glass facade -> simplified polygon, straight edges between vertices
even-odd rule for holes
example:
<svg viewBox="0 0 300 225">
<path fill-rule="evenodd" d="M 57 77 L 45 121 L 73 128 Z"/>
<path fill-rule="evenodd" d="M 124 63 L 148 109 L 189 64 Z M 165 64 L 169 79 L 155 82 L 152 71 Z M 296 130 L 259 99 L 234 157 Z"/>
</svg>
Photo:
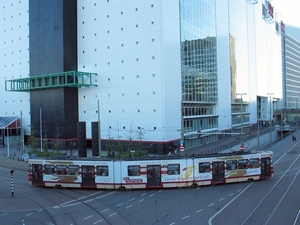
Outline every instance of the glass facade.
<svg viewBox="0 0 300 225">
<path fill-rule="evenodd" d="M 218 118 L 216 114 L 217 95 L 218 91 L 217 84 L 217 55 L 216 32 L 216 23 L 215 0 L 180 0 L 180 7 L 181 45 L 181 64 L 182 86 L 182 103 L 184 123 L 185 143 L 186 147 L 191 147 L 203 144 L 203 143 L 217 140 L 217 136 L 213 135 L 200 138 L 199 133 L 204 130 L 214 132 L 218 131 Z"/>
<path fill-rule="evenodd" d="M 229 21 L 230 57 L 231 94 L 232 106 L 232 127 L 239 127 L 241 124 L 241 122 L 249 124 L 250 119 L 249 114 L 247 109 L 248 105 L 247 102 L 249 90 L 249 50 L 248 48 L 249 44 L 248 33 L 247 12 L 247 1 L 240 1 L 237 5 L 237 2 L 233 0 L 228 0 Z M 242 107 L 241 104 L 241 96 L 237 93 L 244 93 L 243 98 Z M 243 116 L 243 120 L 241 120 L 241 115 Z"/>
</svg>

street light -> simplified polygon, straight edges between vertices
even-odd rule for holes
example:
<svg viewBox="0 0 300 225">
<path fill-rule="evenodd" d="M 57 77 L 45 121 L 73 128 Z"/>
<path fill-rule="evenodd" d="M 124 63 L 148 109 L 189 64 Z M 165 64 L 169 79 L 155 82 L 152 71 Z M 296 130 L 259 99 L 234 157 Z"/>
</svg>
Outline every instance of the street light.
<svg viewBox="0 0 300 225">
<path fill-rule="evenodd" d="M 241 110 L 240 108 L 241 114 L 241 130 L 240 134 L 241 138 L 240 136 L 241 147 L 244 148 L 243 132 L 243 107 L 242 109 L 243 105 L 243 100 L 242 96 L 248 94 L 246 93 L 236 93 L 236 95 L 240 95 L 241 97 L 241 102 L 240 100 L 241 104 L 240 103 Z"/>
<path fill-rule="evenodd" d="M 272 106 L 271 102 L 272 104 L 271 99 L 273 94 L 274 96 L 274 93 L 268 93 L 266 94 L 270 96 L 270 122 L 269 120 L 270 124 L 270 147 L 272 144 L 272 125 L 271 112 L 271 107 L 272 109 L 271 104 Z"/>
</svg>

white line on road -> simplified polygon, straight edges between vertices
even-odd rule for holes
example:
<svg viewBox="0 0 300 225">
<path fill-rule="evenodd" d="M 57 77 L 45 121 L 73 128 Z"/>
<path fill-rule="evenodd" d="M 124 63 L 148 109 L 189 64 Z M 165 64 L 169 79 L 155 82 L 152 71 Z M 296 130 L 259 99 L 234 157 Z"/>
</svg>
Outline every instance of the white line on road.
<svg viewBox="0 0 300 225">
<path fill-rule="evenodd" d="M 236 199 L 246 191 L 253 183 L 250 184 L 241 192 L 234 198 L 229 202 L 220 210 L 214 215 L 209 219 L 208 224 L 211 225 L 212 225 L 212 220 L 220 213 L 229 205 Z"/>
<path fill-rule="evenodd" d="M 27 217 L 33 214 L 31 213 L 26 215 Z"/>
<path fill-rule="evenodd" d="M 122 205 L 124 203 L 120 203 L 115 206 L 118 207 Z"/>
<path fill-rule="evenodd" d="M 221 201 L 225 199 L 226 198 L 222 198 L 218 201 Z"/>
<path fill-rule="evenodd" d="M 197 211 L 195 212 L 198 213 L 202 211 L 204 209 L 201 209 Z"/>
<path fill-rule="evenodd" d="M 63 203 L 59 205 L 63 205 L 71 203 L 76 201 L 75 198 L 74 200 L 68 201 L 64 203 Z"/>
<path fill-rule="evenodd" d="M 300 208 L 293 224 L 294 225 L 296 225 L 300 212 Z"/>
<path fill-rule="evenodd" d="M 1 216 L 7 215 L 9 213 L 3 213 L 5 214 L 1 214 Z"/>
<path fill-rule="evenodd" d="M 154 196 L 154 194 L 152 194 L 148 197 L 150 197 Z"/>
<path fill-rule="evenodd" d="M 81 200 L 87 198 L 89 196 L 84 196 L 79 198 L 76 200 Z"/>
<path fill-rule="evenodd" d="M 133 198 L 128 201 L 132 201 L 136 198 Z"/>
<path fill-rule="evenodd" d="M 85 217 L 84 220 L 88 219 L 94 216 L 92 215 Z"/>
<path fill-rule="evenodd" d="M 147 194 L 148 193 L 144 193 L 140 196 L 143 196 Z"/>
<path fill-rule="evenodd" d="M 130 205 L 125 208 L 129 208 L 133 206 L 134 205 Z"/>
<path fill-rule="evenodd" d="M 110 215 L 108 216 L 111 217 L 117 214 L 116 212 Z"/>
<path fill-rule="evenodd" d="M 101 213 L 108 211 L 109 209 L 108 208 L 106 209 L 101 211 Z"/>
<path fill-rule="evenodd" d="M 138 202 L 140 202 L 144 201 L 144 199 L 142 199 Z"/>
<path fill-rule="evenodd" d="M 102 219 L 100 220 L 99 220 L 93 223 L 94 224 L 100 223 L 100 222 L 104 220 Z"/>
<path fill-rule="evenodd" d="M 98 191 L 89 195 L 87 196 L 91 196 L 96 195 L 102 192 L 103 191 Z"/>
<path fill-rule="evenodd" d="M 96 200 L 94 199 L 91 199 L 83 201 L 85 203 Z"/>
<path fill-rule="evenodd" d="M 214 205 L 214 203 L 213 203 L 209 205 L 207 206 L 210 207 Z"/>
<path fill-rule="evenodd" d="M 234 193 L 232 193 L 228 196 L 230 196 L 234 195 Z"/>
<path fill-rule="evenodd" d="M 188 215 L 184 217 L 183 216 L 182 220 L 186 219 L 191 216 L 189 215 Z"/>
<path fill-rule="evenodd" d="M 110 192 L 106 194 L 95 198 L 96 199 L 102 198 L 112 194 L 116 192 Z"/>
</svg>

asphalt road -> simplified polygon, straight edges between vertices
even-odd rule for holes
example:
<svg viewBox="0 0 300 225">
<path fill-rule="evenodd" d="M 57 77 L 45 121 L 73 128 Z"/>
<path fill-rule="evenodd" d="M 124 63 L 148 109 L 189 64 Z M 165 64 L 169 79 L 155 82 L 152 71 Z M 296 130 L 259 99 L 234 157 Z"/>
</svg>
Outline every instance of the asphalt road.
<svg viewBox="0 0 300 225">
<path fill-rule="evenodd" d="M 12 195 L 10 169 L 0 167 L 0 224 L 11 225 L 33 225 L 48 224 L 66 225 L 70 224 L 77 225 L 131 224 L 135 225 L 166 224 L 208 224 L 221 225 L 225 224 L 236 225 L 246 224 L 251 225 L 263 224 L 268 225 L 300 225 L 300 217 L 299 213 L 300 207 L 300 142 L 292 142 L 291 137 L 287 137 L 272 147 L 274 154 L 273 160 L 275 173 L 273 178 L 261 181 L 212 186 L 196 188 L 178 189 L 119 191 L 66 189 L 57 189 L 33 187 L 28 184 L 27 171 L 17 170 L 13 173 L 14 189 L 14 198 Z M 300 136 L 296 132 L 297 139 L 300 140 Z"/>
</svg>

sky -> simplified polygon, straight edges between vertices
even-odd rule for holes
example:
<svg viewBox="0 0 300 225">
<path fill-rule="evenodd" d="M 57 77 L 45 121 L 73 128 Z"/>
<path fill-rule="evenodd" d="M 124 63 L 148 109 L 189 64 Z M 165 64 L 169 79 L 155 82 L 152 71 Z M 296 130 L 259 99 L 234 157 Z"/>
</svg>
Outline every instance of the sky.
<svg viewBox="0 0 300 225">
<path fill-rule="evenodd" d="M 299 12 L 300 6 L 300 0 L 272 0 L 271 3 L 275 8 L 276 13 L 277 12 L 279 11 L 281 15 L 281 20 L 286 24 L 292 25 L 295 26 L 300 27 L 300 16 Z"/>
</svg>

